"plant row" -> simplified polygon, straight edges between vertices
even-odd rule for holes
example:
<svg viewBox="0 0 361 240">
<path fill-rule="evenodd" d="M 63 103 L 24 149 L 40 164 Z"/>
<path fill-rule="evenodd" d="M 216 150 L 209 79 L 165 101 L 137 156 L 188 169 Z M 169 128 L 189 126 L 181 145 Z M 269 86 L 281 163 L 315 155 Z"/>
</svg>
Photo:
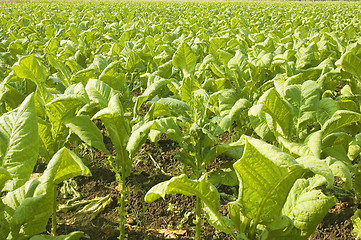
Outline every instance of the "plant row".
<svg viewBox="0 0 361 240">
<path fill-rule="evenodd" d="M 0 238 L 5 239 L 81 239 L 82 232 L 74 232 L 66 236 L 56 236 L 57 188 L 63 181 L 79 175 L 90 176 L 90 172 L 81 159 L 71 148 L 82 142 L 106 155 L 120 185 L 119 210 L 119 239 L 125 239 L 127 179 L 133 171 L 133 159 L 145 141 L 156 142 L 163 135 L 177 143 L 180 148 L 177 158 L 184 167 L 185 173 L 153 186 L 145 196 L 145 202 L 151 202 L 170 194 L 181 194 L 195 197 L 195 239 L 201 239 L 204 218 L 212 226 L 236 239 L 306 239 L 310 236 L 332 206 L 337 204 L 337 191 L 349 194 L 357 204 L 361 193 L 359 162 L 361 147 L 360 122 L 360 84 L 361 76 L 360 5 L 356 3 L 207 3 L 114 2 L 108 3 L 29 3 L 7 4 L 0 6 L 0 178 Z M 220 194 L 216 187 L 220 184 L 239 186 L 237 200 L 228 203 L 228 217 L 220 214 Z M 222 153 L 235 159 L 209 175 L 208 166 Z M 41 177 L 30 179 L 37 161 L 45 161 L 48 166 Z M 100 120 L 111 140 L 113 152 L 105 146 L 102 132 L 94 122 Z M 361 224 L 360 212 L 356 211 L 353 220 L 355 237 L 359 237 Z M 43 235 L 50 217 L 52 221 L 52 237 Z M 231 137 L 225 142 L 219 140 L 225 133 Z"/>
</svg>

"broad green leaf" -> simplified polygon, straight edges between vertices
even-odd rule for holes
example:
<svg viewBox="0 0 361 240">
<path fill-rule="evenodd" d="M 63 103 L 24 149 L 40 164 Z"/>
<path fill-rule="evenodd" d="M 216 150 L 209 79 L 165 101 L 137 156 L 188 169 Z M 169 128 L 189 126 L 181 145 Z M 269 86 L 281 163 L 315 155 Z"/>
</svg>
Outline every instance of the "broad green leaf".
<svg viewBox="0 0 361 240">
<path fill-rule="evenodd" d="M 168 107 L 164 105 L 159 103 L 160 102 L 156 102 L 151 105 L 151 106 L 144 117 L 144 121 L 146 122 L 159 118 L 163 117 L 167 117 L 171 115 L 171 113 Z"/>
<path fill-rule="evenodd" d="M 96 70 L 91 68 L 85 68 L 87 69 L 82 69 L 78 71 L 77 71 L 73 74 L 72 74 L 70 79 L 69 82 L 73 84 L 76 83 L 81 83 L 84 85 L 86 85 L 89 80 L 92 79 L 96 78 L 97 76 Z"/>
<path fill-rule="evenodd" d="M 44 232 L 50 216 L 53 212 L 55 188 L 57 184 L 61 183 L 63 180 L 80 175 L 90 176 L 91 175 L 89 170 L 76 155 L 76 154 L 65 148 L 63 148 L 55 154 L 49 163 L 43 175 L 39 178 L 28 181 L 23 185 L 14 191 L 7 193 L 3 200 L 5 207 L 5 217 L 9 227 L 11 228 L 7 229 L 2 228 L 7 225 L 0 225 L 0 234 L 7 234 L 4 236 L 0 236 L 4 239 L 14 239 L 21 240 L 29 239 L 29 237 Z"/>
<path fill-rule="evenodd" d="M 143 94 L 136 99 L 135 107 L 135 111 L 136 113 L 140 111 L 139 110 L 144 102 L 145 102 L 149 99 L 154 97 L 157 95 L 161 95 L 163 90 L 170 82 L 170 80 L 168 79 L 160 78 L 156 78 L 154 82 L 146 88 L 146 89 Z"/>
<path fill-rule="evenodd" d="M 71 72 L 69 68 L 65 65 L 65 63 L 56 58 L 57 57 L 52 54 L 47 54 L 47 57 L 48 61 L 51 65 L 53 67 L 56 69 L 63 75 L 61 79 L 64 81 L 62 81 L 65 86 L 67 86 L 69 85 L 69 81 L 71 77 Z"/>
<path fill-rule="evenodd" d="M 231 226 L 229 226 L 230 222 L 226 218 L 221 216 L 219 212 L 220 208 L 220 197 L 218 192 L 214 186 L 208 182 L 207 175 L 203 175 L 199 180 L 192 180 L 188 179 L 186 175 L 183 174 L 166 181 L 158 184 L 151 188 L 147 193 L 145 197 L 145 202 L 152 202 L 160 198 L 165 198 L 165 195 L 174 194 L 180 194 L 188 196 L 195 196 L 199 197 L 202 201 L 203 205 L 210 224 L 227 233 L 231 232 Z"/>
<path fill-rule="evenodd" d="M 34 96 L 32 93 L 23 102 L 18 108 L 1 116 L 0 121 L 0 166 L 7 170 L 13 178 L 5 184 L 4 191 L 11 191 L 19 187 L 27 181 L 38 158 L 39 147 L 39 143 L 37 119 L 35 107 Z"/>
<path fill-rule="evenodd" d="M 251 107 L 248 112 L 249 119 L 252 126 L 254 130 L 257 134 L 259 136 L 264 140 L 267 141 L 274 141 L 275 137 L 270 127 L 271 126 L 273 125 L 272 121 L 272 117 L 263 109 L 265 108 L 263 104 L 258 104 Z"/>
<path fill-rule="evenodd" d="M 223 164 L 219 167 L 220 168 L 215 169 L 211 172 L 209 176 L 209 180 L 213 185 L 217 186 L 221 184 L 228 186 L 235 186 L 239 185 L 239 181 L 237 177 L 236 173 L 233 167 L 232 168 L 233 163 L 231 162 L 227 162 Z"/>
<path fill-rule="evenodd" d="M 201 88 L 199 84 L 196 80 L 191 77 L 185 77 L 182 82 L 182 84 L 180 90 L 180 94 L 182 101 L 186 102 L 187 103 L 191 100 L 193 96 L 193 92 Z"/>
<path fill-rule="evenodd" d="M 79 231 L 76 231 L 66 235 L 53 236 L 45 235 L 37 235 L 30 238 L 30 240 L 77 240 L 81 239 L 84 235 L 84 233 Z"/>
<path fill-rule="evenodd" d="M 110 87 L 107 84 L 100 80 L 94 79 L 90 79 L 87 84 L 85 88 L 88 95 L 91 100 L 99 104 L 103 108 L 107 107 L 110 99 L 117 93 Z"/>
<path fill-rule="evenodd" d="M 73 152 L 64 147 L 57 152 L 53 157 L 48 164 L 47 168 L 43 174 L 42 179 L 47 179 L 47 181 L 52 181 L 56 185 L 62 182 L 67 179 L 77 176 L 81 175 L 86 176 L 91 176 L 91 172 L 84 164 L 80 158 Z"/>
<path fill-rule="evenodd" d="M 340 177 L 344 182 L 343 188 L 351 190 L 352 188 L 352 174 L 347 165 L 346 165 L 341 161 L 336 160 L 338 159 L 330 158 L 326 158 L 326 162 L 327 161 L 334 176 Z"/>
<path fill-rule="evenodd" d="M 277 231 L 270 234 L 269 239 L 275 240 L 282 239 L 286 240 L 287 239 L 305 240 L 314 232 L 317 226 L 323 219 L 331 207 L 337 203 L 336 197 L 333 197 L 324 195 L 320 190 L 314 190 L 318 185 L 319 179 L 316 177 L 308 179 L 298 179 L 291 190 L 281 213 L 291 221 L 292 225 L 285 230 L 281 231 Z"/>
<path fill-rule="evenodd" d="M 320 129 L 320 131 L 317 131 L 310 134 L 306 137 L 305 142 L 311 151 L 313 155 L 317 157 L 317 158 L 321 158 L 320 157 L 322 149 L 322 137 L 323 133 Z"/>
<path fill-rule="evenodd" d="M 333 99 L 329 98 L 325 98 L 320 100 L 318 105 L 316 115 L 318 122 L 322 125 L 324 125 L 327 120 L 329 120 L 336 111 L 339 110 L 337 104 Z"/>
<path fill-rule="evenodd" d="M 329 166 L 325 160 L 322 160 L 314 156 L 302 156 L 304 157 L 297 158 L 296 161 L 300 164 L 306 169 L 308 169 L 314 173 L 322 176 L 326 178 L 327 184 L 329 188 L 333 186 L 334 180 L 334 176 Z"/>
<path fill-rule="evenodd" d="M 332 133 L 339 130 L 344 127 L 361 121 L 361 115 L 360 113 L 344 110 L 337 110 L 330 119 L 326 121 L 324 125 L 322 126 L 323 132 L 324 130 L 323 135 L 324 137 L 331 133 Z"/>
<path fill-rule="evenodd" d="M 38 120 L 39 139 L 40 145 L 39 152 L 40 156 L 41 156 L 47 159 L 50 159 L 57 150 L 56 147 L 56 143 L 53 137 L 52 132 L 52 127 L 51 123 L 40 118 Z"/>
<path fill-rule="evenodd" d="M 355 138 L 349 143 L 348 150 L 348 156 L 351 161 L 355 160 L 357 156 L 359 156 L 361 152 L 361 135 L 360 133 L 355 136 Z"/>
<path fill-rule="evenodd" d="M 243 207 L 242 212 L 248 218 L 253 219 L 256 224 L 269 224 L 279 217 L 289 192 L 297 178 L 302 174 L 303 169 L 295 160 L 292 156 L 284 153 L 279 149 L 263 141 L 250 138 L 248 138 L 246 144 L 245 150 L 242 158 L 235 163 L 234 167 L 238 174 L 242 183 L 241 203 Z"/>
<path fill-rule="evenodd" d="M 251 103 L 246 99 L 239 99 L 232 107 L 228 115 L 225 116 L 220 123 L 220 127 L 221 125 L 222 129 L 227 130 L 231 127 L 234 121 L 237 121 L 242 112 L 250 108 L 251 107 Z"/>
<path fill-rule="evenodd" d="M 143 124 L 137 129 L 132 131 L 131 135 L 130 135 L 128 143 L 126 148 L 128 152 L 132 155 L 138 150 L 141 145 L 142 144 L 146 141 L 148 134 L 152 128 L 154 124 L 154 121 L 150 121 Z"/>
<path fill-rule="evenodd" d="M 15 88 L 3 81 L 0 86 L 0 101 L 4 101 L 10 108 L 14 109 L 20 105 L 23 101 L 25 98 L 26 97 Z"/>
<path fill-rule="evenodd" d="M 312 151 L 311 150 L 306 144 L 302 143 L 293 142 L 287 139 L 282 137 L 278 137 L 277 139 L 279 143 L 291 153 L 301 157 L 301 156 L 305 156 L 312 155 Z"/>
<path fill-rule="evenodd" d="M 12 239 L 25 240 L 34 235 L 39 234 L 45 231 L 49 218 L 53 211 L 54 191 L 55 187 L 52 181 L 42 181 L 39 179 L 34 179 L 27 182 L 23 185 L 15 190 L 7 193 L 3 200 L 5 206 L 4 213 L 6 222 L 0 225 L 0 237 L 3 239 Z"/>
<path fill-rule="evenodd" d="M 85 115 L 79 115 L 81 116 L 76 116 L 68 118 L 63 119 L 63 123 L 74 133 L 83 141 L 90 146 L 98 149 L 99 150 L 109 154 L 109 153 L 105 146 L 103 141 L 103 137 L 100 131 L 97 127 L 93 122 L 89 116 Z"/>
<path fill-rule="evenodd" d="M 185 116 L 190 109 L 189 105 L 184 102 L 177 99 L 169 98 L 162 98 L 158 100 L 158 104 L 159 103 L 166 106 L 175 116 Z"/>
<path fill-rule="evenodd" d="M 123 72 L 122 74 L 120 71 L 120 63 L 118 62 L 113 62 L 107 66 L 103 71 L 99 77 L 99 81 L 100 80 L 107 84 L 114 89 L 119 91 L 123 89 L 126 85 L 126 77 Z"/>
<path fill-rule="evenodd" d="M 52 130 L 53 138 L 57 140 L 59 133 L 60 133 L 63 126 L 62 120 L 66 118 L 73 117 L 80 108 L 82 106 L 88 102 L 82 96 L 78 96 L 73 94 L 65 94 L 56 98 L 52 101 L 45 105 L 46 110 L 49 117 L 49 119 L 52 124 Z"/>
<path fill-rule="evenodd" d="M 167 135 L 171 139 L 179 142 L 184 140 L 183 135 L 175 117 L 167 117 L 163 118 L 154 120 L 144 123 L 139 127 L 137 129 L 133 129 L 132 133 L 130 137 L 126 148 L 131 156 L 135 153 L 146 140 L 151 130 L 156 130 Z"/>
<path fill-rule="evenodd" d="M 182 42 L 173 56 L 173 64 L 175 67 L 180 69 L 185 72 L 190 74 L 194 71 L 197 60 L 197 56 L 195 54 L 186 42 Z"/>
<path fill-rule="evenodd" d="M 239 71 L 243 70 L 247 67 L 248 63 L 248 58 L 239 50 L 237 50 L 235 56 L 231 59 L 229 61 L 227 65 L 229 66 L 227 67 L 235 71 Z"/>
<path fill-rule="evenodd" d="M 32 55 L 24 57 L 23 57 L 12 67 L 18 77 L 22 78 L 26 78 L 29 79 L 38 84 L 44 82 L 46 80 L 48 73 L 47 69 Z"/>
<path fill-rule="evenodd" d="M 294 107 L 295 116 L 297 117 L 297 128 L 301 127 L 302 124 L 306 124 L 314 118 L 317 108 L 321 93 L 321 90 L 318 84 L 314 81 L 308 80 L 310 81 L 306 81 L 301 85 L 292 85 L 287 87 L 285 91 L 286 95 L 285 97 L 290 104 Z"/>
<path fill-rule="evenodd" d="M 113 145 L 118 154 L 121 154 L 127 145 L 129 140 L 131 129 L 130 131 L 130 126 L 128 121 L 124 115 L 124 111 L 118 96 L 114 95 L 110 100 L 107 108 L 102 109 L 94 115 L 92 119 L 100 119 L 107 129 L 109 133 Z"/>
<path fill-rule="evenodd" d="M 265 111 L 272 116 L 272 118 L 276 121 L 279 126 L 276 126 L 277 128 L 279 127 L 283 130 L 281 134 L 286 137 L 291 133 L 292 125 L 292 112 L 290 108 L 286 103 L 286 102 L 281 99 L 274 88 L 272 88 L 267 94 L 265 97 L 264 101 L 260 101 L 259 103 L 264 104 L 265 108 L 264 111 Z"/>
<path fill-rule="evenodd" d="M 158 119 L 154 121 L 155 127 L 155 129 L 160 131 L 165 134 L 171 139 L 177 142 L 180 142 L 184 140 L 183 135 L 180 128 L 176 118 L 172 117 L 168 117 L 170 118 L 166 118 Z"/>
<path fill-rule="evenodd" d="M 342 55 L 342 56 L 340 60 L 340 64 L 343 70 L 350 73 L 354 76 L 359 80 L 361 79 L 361 70 L 359 66 L 361 65 L 361 58 L 355 54 L 351 51 L 349 51 Z"/>
</svg>

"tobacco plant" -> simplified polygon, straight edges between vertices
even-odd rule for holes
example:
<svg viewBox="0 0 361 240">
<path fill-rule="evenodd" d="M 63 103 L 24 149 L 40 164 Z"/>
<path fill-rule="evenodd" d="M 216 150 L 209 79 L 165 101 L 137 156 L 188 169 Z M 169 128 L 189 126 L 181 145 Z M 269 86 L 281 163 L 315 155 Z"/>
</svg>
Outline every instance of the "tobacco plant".
<svg viewBox="0 0 361 240">
<path fill-rule="evenodd" d="M 184 77 L 181 83 L 174 82 L 158 77 L 154 81 L 138 99 L 136 111 L 147 99 L 160 96 L 163 88 L 167 86 L 175 91 L 176 86 L 178 85 L 177 94 L 175 98 L 161 98 L 152 104 L 149 110 L 142 121 L 141 121 L 132 135 L 132 140 L 144 141 L 148 135 L 154 142 L 161 133 L 165 134 L 171 139 L 177 142 L 181 148 L 178 158 L 186 168 L 190 168 L 192 172 L 190 179 L 185 175 L 175 177 L 170 180 L 180 179 L 185 182 L 200 181 L 206 178 L 204 174 L 207 166 L 219 155 L 229 150 L 234 149 L 239 147 L 238 143 L 230 143 L 215 145 L 219 142 L 217 136 L 224 132 L 218 125 L 221 118 L 208 110 L 212 103 L 220 93 L 216 93 L 211 97 L 200 85 L 194 77 L 192 73 L 196 62 L 196 56 L 187 44 L 183 42 L 179 47 L 173 58 L 173 64 L 182 70 Z M 196 196 L 195 216 L 196 215 L 195 239 L 201 239 L 202 219 L 202 208 L 204 199 L 197 195 L 182 191 L 180 189 L 172 191 L 168 189 L 168 181 L 154 186 L 147 194 L 145 198 L 148 203 L 156 199 L 149 196 L 161 192 L 160 196 L 164 197 L 165 194 L 174 193 Z M 211 217 L 207 211 L 206 213 L 207 217 Z"/>
<path fill-rule="evenodd" d="M 51 159 L 43 175 L 39 178 L 29 180 L 30 176 L 38 158 L 39 148 L 38 126 L 34 95 L 30 94 L 19 107 L 7 113 L 3 114 L 0 118 L 0 132 L 2 141 L 1 158 L 1 180 L 0 184 L 1 188 L 2 196 L 0 200 L 0 206 L 2 210 L 0 229 L 0 235 L 2 239 L 44 239 L 39 234 L 45 231 L 49 218 L 53 214 L 57 193 L 57 185 L 66 179 L 80 175 L 90 175 L 90 171 L 74 153 L 65 148 L 60 149 Z M 84 235 L 80 232 L 75 232 L 58 238 L 79 239 Z"/>
</svg>

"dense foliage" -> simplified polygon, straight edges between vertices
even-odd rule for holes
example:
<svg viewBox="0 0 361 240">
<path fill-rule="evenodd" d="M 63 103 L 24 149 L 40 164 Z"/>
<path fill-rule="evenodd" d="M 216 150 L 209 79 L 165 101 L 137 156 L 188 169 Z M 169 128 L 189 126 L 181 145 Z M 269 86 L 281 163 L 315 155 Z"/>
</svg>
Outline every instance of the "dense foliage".
<svg viewBox="0 0 361 240">
<path fill-rule="evenodd" d="M 56 188 L 66 179 L 80 175 L 90 175 L 89 170 L 70 148 L 82 142 L 97 149 L 107 155 L 121 187 L 120 208 L 120 239 L 126 238 L 124 231 L 127 178 L 132 171 L 132 159 L 145 141 L 156 142 L 162 134 L 181 146 L 177 159 L 184 165 L 184 173 L 152 187 L 144 199 L 149 202 L 173 193 L 196 196 L 195 216 L 195 239 L 201 239 L 203 213 L 211 225 L 237 239 L 306 239 L 312 233 L 331 207 L 337 203 L 335 189 L 341 188 L 357 200 L 361 193 L 361 172 L 358 167 L 361 149 L 361 83 L 361 5 L 357 3 L 297 3 L 107 2 L 79 3 L 9 3 L 0 5 L 0 187 L 0 239 L 52 239 L 50 236 L 41 236 L 51 215 L 53 220 L 53 235 L 56 235 Z M 220 215 L 220 195 L 216 188 L 218 184 L 239 185 L 238 199 L 228 204 L 229 217 Z M 235 160 L 221 169 L 212 169 L 212 175 L 207 168 L 220 153 L 230 156 Z M 41 178 L 29 180 L 37 161 L 41 160 L 49 164 Z M 357 211 L 352 219 L 355 225 L 354 234 L 360 236 L 360 215 Z M 79 239 L 83 233 L 75 232 L 67 236 L 53 236 L 53 239 Z M 111 140 L 113 152 L 105 146 L 103 139 L 104 129 Z M 219 136 L 230 135 L 225 143 Z M 100 130 L 95 123 L 100 121 L 104 127 Z"/>
</svg>

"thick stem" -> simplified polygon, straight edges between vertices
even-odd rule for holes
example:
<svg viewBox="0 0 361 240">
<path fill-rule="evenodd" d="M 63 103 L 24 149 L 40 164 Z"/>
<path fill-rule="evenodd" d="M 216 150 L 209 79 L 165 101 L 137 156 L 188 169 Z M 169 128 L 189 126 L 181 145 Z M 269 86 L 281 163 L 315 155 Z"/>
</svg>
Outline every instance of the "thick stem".
<svg viewBox="0 0 361 240">
<path fill-rule="evenodd" d="M 121 190 L 120 194 L 121 194 L 119 201 L 120 207 L 119 212 L 120 216 L 119 231 L 120 231 L 119 240 L 123 240 L 127 239 L 125 232 L 126 219 L 127 213 L 125 212 L 126 198 L 125 200 L 126 192 L 126 183 L 125 185 L 126 178 L 125 180 L 126 171 L 125 167 L 122 167 L 121 178 L 119 183 L 120 185 Z"/>
<path fill-rule="evenodd" d="M 57 197 L 57 187 L 55 184 L 54 189 L 54 199 L 53 206 L 52 221 L 51 234 L 52 236 L 56 236 L 57 222 L 57 199 L 56 201 Z"/>
</svg>

